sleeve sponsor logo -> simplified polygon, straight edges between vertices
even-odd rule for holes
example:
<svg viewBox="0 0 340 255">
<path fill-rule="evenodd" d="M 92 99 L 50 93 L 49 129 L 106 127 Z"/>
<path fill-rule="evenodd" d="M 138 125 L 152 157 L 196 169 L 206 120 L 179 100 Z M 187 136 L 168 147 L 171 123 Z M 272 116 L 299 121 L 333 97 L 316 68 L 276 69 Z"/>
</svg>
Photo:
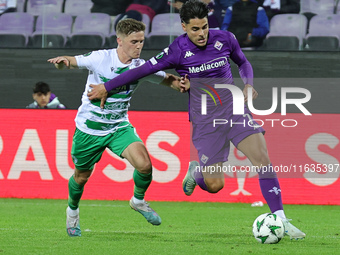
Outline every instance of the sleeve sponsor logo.
<svg viewBox="0 0 340 255">
<path fill-rule="evenodd" d="M 86 57 L 92 54 L 92 51 L 84 54 L 82 55 L 85 57 Z"/>
<path fill-rule="evenodd" d="M 164 56 L 164 52 L 159 52 L 161 53 L 157 54 L 155 58 L 158 59 L 160 59 Z"/>
<path fill-rule="evenodd" d="M 168 55 L 169 51 L 168 53 L 169 49 L 168 47 L 163 50 L 166 55 Z"/>
<path fill-rule="evenodd" d="M 153 57 L 150 59 L 150 62 L 153 64 L 151 65 L 156 65 L 158 63 L 156 59 Z"/>
</svg>

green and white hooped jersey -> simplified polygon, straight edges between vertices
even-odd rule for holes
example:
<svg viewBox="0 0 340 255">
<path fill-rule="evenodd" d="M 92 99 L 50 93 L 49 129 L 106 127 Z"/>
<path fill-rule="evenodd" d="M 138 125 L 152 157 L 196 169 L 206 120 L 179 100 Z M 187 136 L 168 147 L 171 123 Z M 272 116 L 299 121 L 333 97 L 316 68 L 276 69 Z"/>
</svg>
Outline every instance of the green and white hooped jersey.
<svg viewBox="0 0 340 255">
<path fill-rule="evenodd" d="M 114 132 L 119 128 L 129 125 L 128 113 L 128 109 L 130 105 L 130 100 L 134 91 L 142 80 L 140 80 L 132 84 L 127 84 L 121 87 L 119 87 L 109 92 L 104 109 L 100 109 L 100 100 L 89 100 L 87 94 L 90 84 L 98 84 L 103 83 L 114 78 L 120 74 L 128 70 L 139 66 L 145 63 L 145 60 L 141 59 L 133 59 L 131 63 L 127 65 L 120 62 L 116 49 L 111 49 L 107 50 L 101 50 L 95 51 L 82 55 L 75 56 L 79 68 L 88 69 L 89 72 L 84 92 L 81 99 L 82 103 L 78 110 L 75 120 L 77 128 L 83 132 L 92 135 L 103 136 Z M 160 83 L 165 77 L 165 73 L 162 71 L 145 78 L 151 82 Z"/>
</svg>

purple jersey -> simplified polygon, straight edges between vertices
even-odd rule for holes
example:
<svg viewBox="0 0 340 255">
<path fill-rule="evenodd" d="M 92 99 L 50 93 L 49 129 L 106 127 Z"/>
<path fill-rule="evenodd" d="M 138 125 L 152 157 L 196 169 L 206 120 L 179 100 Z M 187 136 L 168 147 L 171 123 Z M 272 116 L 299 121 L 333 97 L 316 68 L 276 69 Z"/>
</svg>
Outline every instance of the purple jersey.
<svg viewBox="0 0 340 255">
<path fill-rule="evenodd" d="M 253 72 L 252 67 L 244 55 L 234 35 L 228 31 L 210 30 L 207 45 L 204 47 L 199 47 L 192 43 L 186 34 L 180 36 L 167 48 L 140 67 L 125 72 L 114 79 L 105 83 L 105 87 L 107 91 L 131 82 L 145 76 L 156 72 L 160 70 L 170 69 L 174 68 L 181 76 L 188 75 L 190 80 L 190 118 L 193 123 L 193 130 L 192 139 L 195 147 L 197 148 L 201 165 L 209 165 L 227 160 L 229 153 L 229 144 L 231 140 L 235 146 L 246 137 L 254 133 L 265 132 L 262 128 L 258 127 L 252 122 L 249 110 L 245 108 L 245 115 L 233 115 L 233 98 L 231 93 L 228 89 L 216 88 L 214 84 L 234 84 L 229 59 L 230 59 L 238 65 L 240 75 L 244 83 L 253 85 Z M 213 119 L 222 119 L 231 120 L 237 124 L 232 126 L 226 125 L 220 125 L 213 129 L 212 122 Z M 202 114 L 202 96 L 203 94 L 206 99 L 206 114 Z M 256 126 L 241 125 L 249 121 Z"/>
<path fill-rule="evenodd" d="M 234 84 L 229 59 L 230 59 L 238 65 L 240 75 L 244 83 L 253 85 L 253 72 L 252 67 L 242 52 L 235 36 L 231 33 L 227 31 L 213 30 L 209 30 L 208 44 L 204 47 L 199 47 L 192 43 L 186 33 L 175 39 L 171 45 L 156 56 L 152 58 L 140 67 L 122 74 L 116 78 L 105 83 L 106 90 L 109 91 L 114 88 L 122 86 L 147 75 L 154 73 L 160 70 L 170 69 L 174 68 L 180 76 L 188 75 L 191 83 L 190 94 L 190 115 L 192 120 L 207 122 L 212 118 L 216 118 L 232 114 L 232 105 L 233 101 L 230 91 L 226 89 L 214 89 L 214 84 Z M 219 105 L 212 97 L 207 100 L 207 109 L 208 115 L 204 116 L 201 115 L 201 90 L 207 88 L 213 88 L 214 93 L 218 95 Z"/>
</svg>

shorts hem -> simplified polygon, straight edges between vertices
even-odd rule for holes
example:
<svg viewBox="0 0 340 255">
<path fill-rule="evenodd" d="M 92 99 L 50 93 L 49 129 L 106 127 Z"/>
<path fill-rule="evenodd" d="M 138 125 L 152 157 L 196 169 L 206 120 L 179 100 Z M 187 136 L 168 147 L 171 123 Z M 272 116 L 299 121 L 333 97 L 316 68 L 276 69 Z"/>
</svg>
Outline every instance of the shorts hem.
<svg viewBox="0 0 340 255">
<path fill-rule="evenodd" d="M 251 131 L 247 131 L 237 135 L 231 139 L 230 140 L 234 145 L 237 149 L 238 144 L 242 141 L 249 136 L 254 134 L 261 133 L 264 135 L 265 134 L 265 130 L 260 130 L 257 132 Z M 234 140 L 238 139 L 237 140 L 237 141 Z"/>
<path fill-rule="evenodd" d="M 201 165 L 201 161 L 200 164 L 202 167 L 209 166 L 210 166 L 217 163 L 222 162 L 223 165 L 223 163 L 228 161 L 228 157 L 226 158 L 221 158 L 213 159 L 209 161 L 205 164 Z"/>
<path fill-rule="evenodd" d="M 121 156 L 121 155 L 128 146 L 135 142 L 142 142 L 143 144 L 143 141 L 141 140 L 134 140 L 136 141 L 131 141 L 131 143 L 127 144 L 126 145 L 126 146 L 121 149 L 123 150 L 120 150 L 117 154 L 120 158 L 124 159 L 125 158 Z"/>
</svg>

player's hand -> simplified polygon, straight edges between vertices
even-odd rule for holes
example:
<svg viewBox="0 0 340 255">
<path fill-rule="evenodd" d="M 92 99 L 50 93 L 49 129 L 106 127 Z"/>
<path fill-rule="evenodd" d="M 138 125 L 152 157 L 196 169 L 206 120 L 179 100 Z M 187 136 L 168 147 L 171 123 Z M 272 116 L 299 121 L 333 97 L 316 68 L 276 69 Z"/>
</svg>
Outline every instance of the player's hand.
<svg viewBox="0 0 340 255">
<path fill-rule="evenodd" d="M 108 94 L 105 88 L 104 84 L 97 84 L 99 85 L 89 84 L 90 88 L 87 94 L 87 95 L 89 98 L 89 100 L 100 99 L 101 99 L 101 103 L 100 106 L 103 110 L 107 97 L 107 93 Z"/>
<path fill-rule="evenodd" d="M 65 66 L 69 68 L 70 66 L 70 62 L 67 58 L 63 57 L 58 57 L 60 56 L 46 60 L 50 63 L 54 64 L 57 69 L 63 69 Z"/>
<path fill-rule="evenodd" d="M 180 82 L 180 92 L 183 93 L 187 92 L 190 88 L 190 79 L 189 81 L 188 76 L 186 73 L 184 77 L 181 77 Z"/>
<path fill-rule="evenodd" d="M 244 98 L 245 103 L 248 99 L 248 88 L 251 88 L 251 95 L 252 99 L 256 99 L 258 95 L 258 93 L 250 84 L 246 84 L 243 90 Z"/>
</svg>

